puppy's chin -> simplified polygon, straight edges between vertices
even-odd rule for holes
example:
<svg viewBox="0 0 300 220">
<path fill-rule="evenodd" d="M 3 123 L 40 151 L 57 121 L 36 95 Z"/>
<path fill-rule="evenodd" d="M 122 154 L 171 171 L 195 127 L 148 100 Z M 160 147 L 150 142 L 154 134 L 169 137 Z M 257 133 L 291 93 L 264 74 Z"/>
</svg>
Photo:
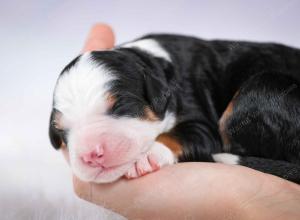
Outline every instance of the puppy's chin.
<svg viewBox="0 0 300 220">
<path fill-rule="evenodd" d="M 109 183 L 117 180 L 123 176 L 129 169 L 133 164 L 135 162 L 132 162 L 113 167 L 108 168 L 94 167 L 96 168 L 86 166 L 77 162 L 73 163 L 71 161 L 71 167 L 74 174 L 81 180 L 85 182 L 104 183 Z"/>
</svg>

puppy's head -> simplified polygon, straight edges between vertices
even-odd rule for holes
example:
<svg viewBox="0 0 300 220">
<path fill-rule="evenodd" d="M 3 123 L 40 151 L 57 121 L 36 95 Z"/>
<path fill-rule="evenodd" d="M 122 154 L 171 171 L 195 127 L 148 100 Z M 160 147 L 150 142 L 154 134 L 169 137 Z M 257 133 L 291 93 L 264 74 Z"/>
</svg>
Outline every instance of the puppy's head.
<svg viewBox="0 0 300 220">
<path fill-rule="evenodd" d="M 51 116 L 49 133 L 52 145 L 58 149 L 64 145 L 68 147 L 70 159 L 70 164 L 74 173 L 81 179 L 85 181 L 102 182 L 111 182 L 122 176 L 136 160 L 138 156 L 146 152 L 159 134 L 171 128 L 175 118 L 167 111 L 170 95 L 166 80 L 163 76 L 161 67 L 158 62 L 130 49 L 118 49 L 109 51 L 85 53 L 73 60 L 62 72 L 57 82 L 54 93 L 53 108 Z"/>
</svg>

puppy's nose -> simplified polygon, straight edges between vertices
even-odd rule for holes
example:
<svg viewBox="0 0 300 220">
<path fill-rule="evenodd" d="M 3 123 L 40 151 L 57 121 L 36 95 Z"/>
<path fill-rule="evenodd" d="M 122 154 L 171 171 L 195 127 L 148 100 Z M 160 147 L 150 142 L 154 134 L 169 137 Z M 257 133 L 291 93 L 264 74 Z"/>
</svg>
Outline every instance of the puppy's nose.
<svg viewBox="0 0 300 220">
<path fill-rule="evenodd" d="M 81 158 L 83 162 L 84 163 L 92 167 L 101 167 L 104 161 L 103 159 L 104 151 L 103 147 L 102 147 L 99 145 L 97 145 L 92 151 L 82 156 Z"/>
</svg>

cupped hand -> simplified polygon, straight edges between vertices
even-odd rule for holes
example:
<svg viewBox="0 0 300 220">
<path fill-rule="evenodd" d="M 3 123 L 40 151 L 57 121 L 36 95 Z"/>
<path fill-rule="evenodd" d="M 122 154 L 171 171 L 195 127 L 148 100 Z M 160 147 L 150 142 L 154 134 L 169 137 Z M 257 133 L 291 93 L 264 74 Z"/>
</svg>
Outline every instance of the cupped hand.
<svg viewBox="0 0 300 220">
<path fill-rule="evenodd" d="M 73 178 L 74 190 L 80 198 L 115 211 L 131 219 L 222 219 L 234 220 L 251 219 L 300 219 L 300 187 L 297 185 L 271 175 L 264 174 L 254 170 L 244 167 L 210 163 L 182 163 L 166 167 L 154 173 L 132 180 L 121 179 L 113 183 L 107 184 L 99 184 L 82 182 L 75 175 Z M 115 38 L 112 29 L 108 26 L 104 24 L 97 24 L 91 29 L 82 52 L 109 49 L 113 47 Z M 66 158 L 68 161 L 68 153 L 65 147 L 63 151 Z"/>
</svg>

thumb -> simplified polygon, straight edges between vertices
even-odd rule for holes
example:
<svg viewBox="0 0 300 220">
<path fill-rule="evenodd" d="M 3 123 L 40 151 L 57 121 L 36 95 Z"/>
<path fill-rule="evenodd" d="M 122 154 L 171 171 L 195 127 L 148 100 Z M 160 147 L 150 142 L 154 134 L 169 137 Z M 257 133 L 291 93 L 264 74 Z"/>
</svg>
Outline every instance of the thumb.
<svg viewBox="0 0 300 220">
<path fill-rule="evenodd" d="M 113 31 L 111 27 L 105 24 L 101 23 L 96 23 L 91 29 L 87 38 L 84 46 L 82 50 L 82 52 L 92 51 L 99 50 L 109 49 L 113 47 L 115 42 L 115 39 Z"/>
</svg>

